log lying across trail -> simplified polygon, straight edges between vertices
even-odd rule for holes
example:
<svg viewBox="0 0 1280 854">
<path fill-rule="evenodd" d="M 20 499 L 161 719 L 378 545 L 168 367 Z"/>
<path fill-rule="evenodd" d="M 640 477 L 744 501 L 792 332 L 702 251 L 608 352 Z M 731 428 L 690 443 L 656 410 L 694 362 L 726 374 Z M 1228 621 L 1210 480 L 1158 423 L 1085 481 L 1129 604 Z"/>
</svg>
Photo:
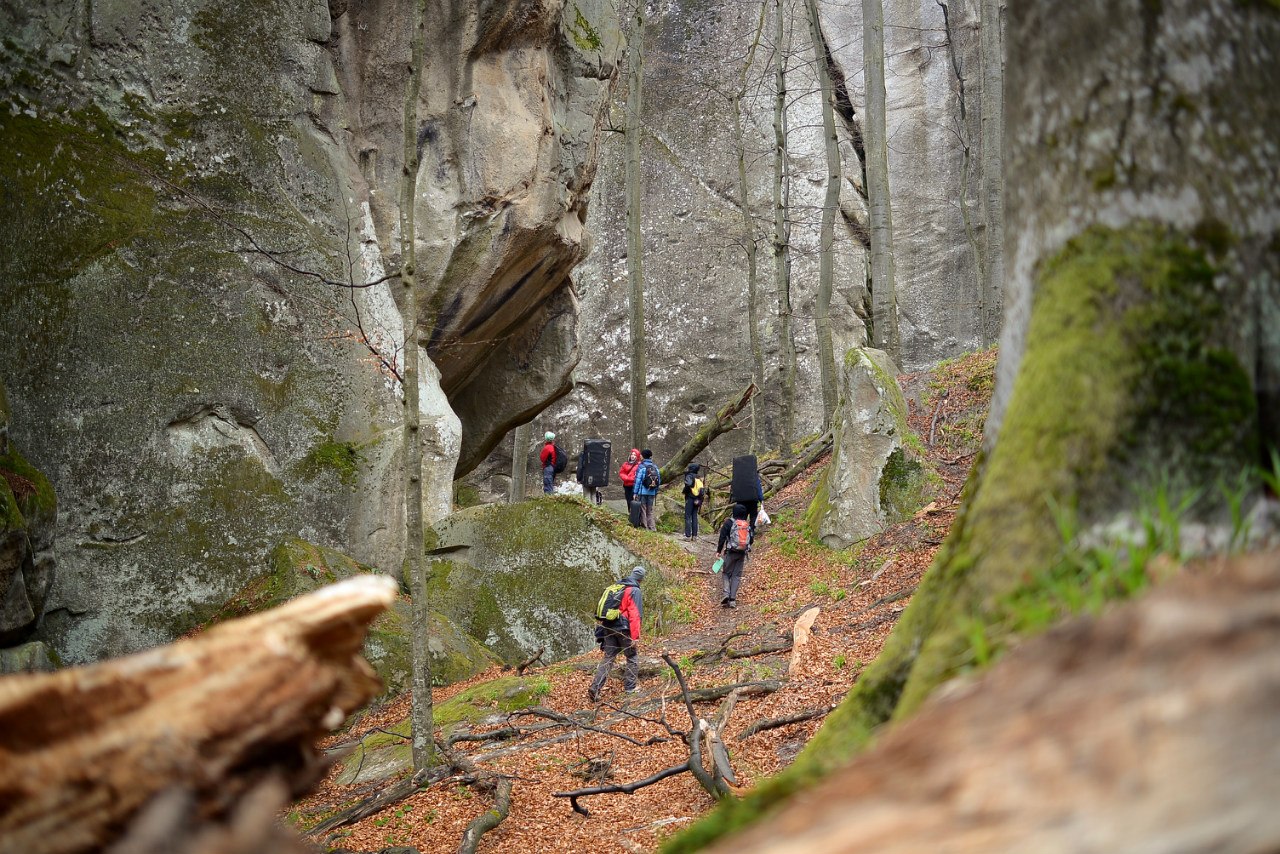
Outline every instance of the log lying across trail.
<svg viewBox="0 0 1280 854">
<path fill-rule="evenodd" d="M 397 584 L 386 576 L 360 576 L 298 599 L 271 611 L 219 625 L 193 638 L 122 659 L 47 674 L 10 676 L 0 680 L 0 834 L 4 850 L 51 854 L 108 850 L 190 852 L 233 849 L 239 852 L 304 850 L 277 827 L 276 809 L 318 784 L 329 764 L 314 744 L 375 695 L 380 682 L 360 654 L 368 624 L 394 601 Z"/>
</svg>

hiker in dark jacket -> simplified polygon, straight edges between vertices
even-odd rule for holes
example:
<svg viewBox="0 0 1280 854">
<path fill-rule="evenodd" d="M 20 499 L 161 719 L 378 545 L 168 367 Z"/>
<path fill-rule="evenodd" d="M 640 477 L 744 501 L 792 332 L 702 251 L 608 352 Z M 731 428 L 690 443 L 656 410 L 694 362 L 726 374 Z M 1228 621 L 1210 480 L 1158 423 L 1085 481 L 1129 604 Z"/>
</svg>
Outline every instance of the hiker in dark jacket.
<svg viewBox="0 0 1280 854">
<path fill-rule="evenodd" d="M 685 538 L 692 540 L 698 537 L 699 512 L 704 502 L 706 494 L 705 484 L 699 476 L 700 465 L 696 463 L 690 463 L 685 474 L 683 492 L 685 503 L 684 510 Z"/>
<path fill-rule="evenodd" d="M 627 694 L 636 693 L 638 680 L 637 643 L 640 638 L 643 612 L 642 596 L 639 585 L 647 570 L 642 566 L 636 566 L 627 577 L 620 579 L 621 584 L 626 585 L 619 608 L 623 616 L 611 623 L 599 623 L 596 628 L 596 639 L 605 655 L 598 667 L 588 692 L 590 702 L 596 702 L 619 653 L 623 654 L 626 660 L 624 671 L 624 688 Z"/>
<path fill-rule="evenodd" d="M 737 502 L 732 509 L 732 517 L 724 522 L 720 530 L 717 546 L 717 557 L 723 557 L 722 573 L 723 597 L 720 603 L 721 607 L 730 608 L 737 608 L 737 595 L 749 546 L 749 534 L 746 548 L 738 549 L 736 531 L 740 522 L 749 526 L 747 505 Z"/>
</svg>

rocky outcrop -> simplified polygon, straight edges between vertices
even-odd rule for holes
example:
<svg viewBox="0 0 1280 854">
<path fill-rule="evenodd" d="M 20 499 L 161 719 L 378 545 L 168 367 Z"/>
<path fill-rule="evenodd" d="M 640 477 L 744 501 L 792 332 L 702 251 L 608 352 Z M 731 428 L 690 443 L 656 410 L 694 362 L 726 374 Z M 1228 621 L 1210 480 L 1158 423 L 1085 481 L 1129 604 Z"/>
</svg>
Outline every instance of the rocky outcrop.
<svg viewBox="0 0 1280 854">
<path fill-rule="evenodd" d="M 555 497 L 528 501 L 515 505 L 492 505 L 461 510 L 434 526 L 428 538 L 428 552 L 434 555 L 429 586 L 430 607 L 443 613 L 505 661 L 514 665 L 543 648 L 545 661 L 555 661 L 595 647 L 593 609 L 602 589 L 642 562 L 609 534 L 613 514 L 591 508 L 576 499 Z M 647 623 L 660 619 L 659 614 L 672 604 L 665 595 L 663 577 L 652 569 L 643 584 Z"/>
<path fill-rule="evenodd" d="M 376 571 L 334 550 L 293 539 L 280 545 L 271 553 L 269 570 L 255 578 L 218 611 L 215 621 L 241 617 L 275 608 L 295 598 L 341 580 Z M 411 632 L 412 619 L 410 602 L 404 597 L 398 597 L 370 624 L 365 640 L 363 655 L 373 666 L 384 686 L 378 697 L 394 697 L 409 691 L 412 673 Z M 432 612 L 428 647 L 433 684 L 446 685 L 472 677 L 497 662 L 497 658 L 486 648 L 442 614 Z"/>
<path fill-rule="evenodd" d="M 751 374 L 746 302 L 747 272 L 730 101 L 758 23 L 759 5 L 681 1 L 661 6 L 649 19 L 644 104 L 643 218 L 651 446 L 660 460 L 677 450 L 706 416 L 745 386 Z M 977 4 L 949 4 L 950 33 L 944 25 L 942 5 L 929 0 L 885 0 L 889 152 L 903 368 L 910 370 L 980 346 L 974 254 L 961 207 L 974 204 L 979 191 L 977 168 L 965 169 L 962 141 L 978 132 Z M 588 224 L 600 246 L 575 274 L 583 306 L 582 358 L 573 393 L 538 419 L 534 432 L 551 429 L 576 441 L 591 436 L 629 436 L 628 337 L 623 140 L 607 136 Z M 814 324 L 819 221 L 826 173 L 819 97 L 803 4 L 787 5 L 791 60 L 788 64 L 790 215 L 794 322 L 800 370 L 797 398 L 797 436 L 819 431 L 822 415 Z M 836 235 L 836 292 L 832 304 L 836 354 L 865 344 L 865 223 L 861 128 L 863 108 L 861 14 L 858 4 L 819 3 L 840 93 L 837 120 L 844 176 Z M 772 106 L 772 6 L 743 100 L 750 211 L 755 223 L 766 382 L 757 417 L 778 411 L 778 329 L 771 254 Z M 719 439 L 709 456 L 723 463 L 747 449 L 746 429 Z M 510 446 L 485 471 L 496 482 L 509 471 Z M 966 122 L 960 120 L 959 85 L 948 44 L 965 78 Z M 974 238 L 981 238 L 981 215 L 973 209 Z"/>
<path fill-rule="evenodd" d="M 404 81 L 412 1 L 248 4 L 219 0 L 134 3 L 0 0 L 3 149 L 0 153 L 0 272 L 10 284 L 0 295 L 0 361 L 16 418 L 14 439 L 59 490 L 62 518 L 54 549 L 61 567 L 42 635 L 75 663 L 169 640 L 195 625 L 256 575 L 275 543 L 298 535 L 386 570 L 400 567 L 403 547 L 401 404 L 395 374 L 403 333 L 392 282 L 352 289 L 397 269 Z M 424 161 L 415 198 L 422 313 L 415 330 L 439 369 L 423 368 L 424 452 L 428 519 L 448 513 L 454 471 L 566 388 L 576 349 L 576 304 L 567 272 L 589 248 L 583 225 L 598 130 L 620 42 L 602 3 L 512 2 L 429 4 L 429 56 L 417 132 Z"/>
<path fill-rule="evenodd" d="M 845 548 L 880 531 L 889 524 L 908 518 L 927 500 L 931 473 L 912 445 L 914 438 L 906 424 L 907 405 L 896 379 L 897 370 L 886 352 L 872 349 L 849 350 L 842 370 L 841 404 L 837 411 L 833 454 L 806 515 L 805 524 L 810 534 L 832 548 Z"/>
</svg>

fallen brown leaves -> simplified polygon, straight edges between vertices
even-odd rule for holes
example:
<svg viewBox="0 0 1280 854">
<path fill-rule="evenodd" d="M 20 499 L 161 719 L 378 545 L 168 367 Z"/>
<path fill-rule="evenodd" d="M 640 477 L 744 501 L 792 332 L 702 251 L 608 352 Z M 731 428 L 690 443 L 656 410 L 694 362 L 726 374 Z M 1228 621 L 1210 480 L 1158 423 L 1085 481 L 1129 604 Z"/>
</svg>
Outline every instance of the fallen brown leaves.
<svg viewBox="0 0 1280 854">
<path fill-rule="evenodd" d="M 768 695 L 740 697 L 724 734 L 742 790 L 785 766 L 821 725 L 821 718 L 759 732 L 739 742 L 737 736 L 758 720 L 792 715 L 837 704 L 880 650 L 910 596 L 884 601 L 917 585 L 954 520 L 960 489 L 977 448 L 972 429 L 984 419 L 993 351 L 947 365 L 940 375 L 904 375 L 901 379 L 913 404 L 908 421 L 919 436 L 946 437 L 927 450 L 945 484 L 938 498 L 909 521 L 888 528 L 852 552 L 834 552 L 806 541 L 798 529 L 824 458 L 767 503 L 775 523 L 762 531 L 745 571 L 737 610 L 720 609 L 720 578 L 706 573 L 714 559 L 714 531 L 692 544 L 672 539 L 695 554 L 704 595 L 689 604 L 694 622 L 671 636 L 643 640 L 641 656 L 670 652 L 695 688 L 782 677 L 782 689 Z M 510 818 L 481 839 L 481 852 L 577 852 L 610 847 L 644 853 L 715 805 L 690 774 L 680 774 L 631 794 L 603 794 L 590 798 L 590 819 L 574 813 L 566 801 L 551 794 L 601 782 L 625 783 L 640 779 L 687 760 L 688 749 L 678 737 L 640 748 L 605 734 L 581 730 L 568 741 L 507 755 L 484 767 L 514 777 Z M 411 845 L 422 851 L 454 850 L 468 823 L 491 804 L 466 787 L 445 781 L 347 829 L 334 843 L 351 850 L 376 851 L 392 845 Z M 624 699 L 617 680 L 610 681 L 594 724 L 642 740 L 669 735 L 664 725 L 641 718 L 662 719 L 684 732 L 692 726 L 669 670 L 641 682 L 641 693 Z M 743 658 L 721 657 L 695 662 L 693 653 L 719 649 L 730 634 L 744 631 L 727 648 L 741 651 L 788 638 L 798 614 L 815 605 L 821 608 L 811 636 L 788 673 L 789 651 Z M 543 705 L 566 715 L 592 708 L 586 697 L 591 673 L 562 665 L 534 669 L 552 684 Z M 330 743 L 341 743 L 403 719 L 409 709 L 407 696 L 365 715 Z M 331 811 L 358 793 L 333 786 L 332 778 L 298 809 L 303 816 Z M 498 674 L 494 670 L 434 693 L 437 703 Z M 719 701 L 698 704 L 697 714 L 710 719 L 719 709 Z M 457 746 L 471 755 L 487 748 L 477 742 Z M 567 663 L 596 662 L 599 654 L 587 654 Z M 531 736 L 526 741 L 566 731 L 554 730 Z"/>
</svg>

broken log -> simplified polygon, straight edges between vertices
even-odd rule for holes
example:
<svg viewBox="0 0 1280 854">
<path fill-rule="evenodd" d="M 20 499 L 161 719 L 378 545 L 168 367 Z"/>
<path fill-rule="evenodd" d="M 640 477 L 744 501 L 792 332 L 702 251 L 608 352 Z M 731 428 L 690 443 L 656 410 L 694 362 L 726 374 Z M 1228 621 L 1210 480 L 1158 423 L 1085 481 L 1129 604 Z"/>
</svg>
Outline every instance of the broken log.
<svg viewBox="0 0 1280 854">
<path fill-rule="evenodd" d="M 805 611 L 794 624 L 793 631 L 793 646 L 788 668 L 788 675 L 794 673 L 803 656 L 804 649 L 810 641 L 812 633 L 812 628 L 821 611 L 819 607 L 815 606 Z"/>
<path fill-rule="evenodd" d="M 0 682 L 0 832 L 6 849 L 34 854 L 65 854 L 104 850 L 129 837 L 145 811 L 150 821 L 167 822 L 171 851 L 187 848 L 186 839 L 223 831 L 230 821 L 258 820 L 257 828 L 236 828 L 248 851 L 246 834 L 264 839 L 276 834 L 274 809 L 251 809 L 249 797 L 261 804 L 267 781 L 276 780 L 288 797 L 298 797 L 319 783 L 329 764 L 315 743 L 376 694 L 380 682 L 360 654 L 367 626 L 394 601 L 398 586 L 389 577 L 365 575 L 334 585 L 267 612 L 212 627 L 196 637 L 118 660 L 46 674 L 8 676 Z"/>
<path fill-rule="evenodd" d="M 660 477 L 664 486 L 676 483 L 690 462 L 720 435 L 737 427 L 734 417 L 744 409 L 758 390 L 752 382 L 732 401 L 720 409 L 711 420 L 698 430 L 692 438 L 679 450 L 674 454 L 665 466 L 660 469 Z"/>
<path fill-rule="evenodd" d="M 838 707 L 838 704 L 821 708 L 809 710 L 786 716 L 762 719 L 754 723 L 745 729 L 736 737 L 736 741 L 742 741 L 760 732 L 824 717 Z"/>
</svg>

